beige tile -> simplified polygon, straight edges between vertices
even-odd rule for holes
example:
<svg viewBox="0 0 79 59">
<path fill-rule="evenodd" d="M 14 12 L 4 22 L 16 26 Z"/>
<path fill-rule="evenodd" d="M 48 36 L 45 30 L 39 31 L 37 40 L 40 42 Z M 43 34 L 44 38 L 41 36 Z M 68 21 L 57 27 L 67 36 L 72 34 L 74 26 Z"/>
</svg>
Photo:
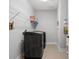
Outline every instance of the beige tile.
<svg viewBox="0 0 79 59">
<path fill-rule="evenodd" d="M 63 52 L 59 52 L 56 46 L 54 45 L 48 45 L 44 51 L 43 58 L 41 59 L 68 59 L 67 54 Z"/>
</svg>

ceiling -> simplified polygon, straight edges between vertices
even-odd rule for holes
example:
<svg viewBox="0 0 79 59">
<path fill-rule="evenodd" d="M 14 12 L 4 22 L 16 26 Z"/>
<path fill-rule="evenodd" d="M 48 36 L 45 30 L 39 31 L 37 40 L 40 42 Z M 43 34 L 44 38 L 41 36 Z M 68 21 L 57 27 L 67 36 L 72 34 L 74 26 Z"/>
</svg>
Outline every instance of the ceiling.
<svg viewBox="0 0 79 59">
<path fill-rule="evenodd" d="M 57 9 L 57 5 L 58 3 L 57 4 L 58 0 L 49 0 L 46 2 L 45 2 L 41 0 L 29 0 L 30 3 L 35 10 L 52 10 Z"/>
</svg>

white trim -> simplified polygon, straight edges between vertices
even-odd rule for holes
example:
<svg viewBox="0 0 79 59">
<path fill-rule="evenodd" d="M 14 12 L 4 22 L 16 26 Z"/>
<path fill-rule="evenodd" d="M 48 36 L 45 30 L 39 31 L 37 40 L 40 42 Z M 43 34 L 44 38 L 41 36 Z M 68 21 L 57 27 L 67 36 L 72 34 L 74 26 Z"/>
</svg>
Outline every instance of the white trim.
<svg viewBox="0 0 79 59">
<path fill-rule="evenodd" d="M 47 42 L 46 45 L 57 45 L 57 43 L 55 42 Z"/>
<path fill-rule="evenodd" d="M 21 59 L 21 55 L 19 55 L 15 58 L 17 59 Z"/>
</svg>

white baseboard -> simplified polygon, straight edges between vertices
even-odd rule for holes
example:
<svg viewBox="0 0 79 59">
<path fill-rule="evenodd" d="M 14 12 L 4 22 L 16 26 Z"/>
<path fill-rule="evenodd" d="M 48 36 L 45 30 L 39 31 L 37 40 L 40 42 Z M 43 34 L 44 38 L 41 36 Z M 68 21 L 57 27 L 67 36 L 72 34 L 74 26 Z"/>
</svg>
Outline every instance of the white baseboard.
<svg viewBox="0 0 79 59">
<path fill-rule="evenodd" d="M 55 42 L 47 42 L 46 45 L 57 45 L 57 43 Z"/>
<path fill-rule="evenodd" d="M 57 44 L 56 42 L 47 42 L 46 45 L 56 45 L 58 47 L 58 51 L 61 52 L 66 52 L 65 48 L 60 48 Z"/>
<path fill-rule="evenodd" d="M 19 55 L 15 58 L 17 59 L 21 59 L 21 55 Z"/>
</svg>

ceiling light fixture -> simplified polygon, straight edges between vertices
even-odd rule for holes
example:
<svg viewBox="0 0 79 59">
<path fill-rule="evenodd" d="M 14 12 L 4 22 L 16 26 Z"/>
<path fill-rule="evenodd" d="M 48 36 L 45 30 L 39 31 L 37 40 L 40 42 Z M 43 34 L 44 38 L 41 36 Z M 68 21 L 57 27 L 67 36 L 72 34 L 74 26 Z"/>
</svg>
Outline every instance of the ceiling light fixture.
<svg viewBox="0 0 79 59">
<path fill-rule="evenodd" d="M 42 0 L 40 1 L 46 2 L 49 0 Z"/>
</svg>

